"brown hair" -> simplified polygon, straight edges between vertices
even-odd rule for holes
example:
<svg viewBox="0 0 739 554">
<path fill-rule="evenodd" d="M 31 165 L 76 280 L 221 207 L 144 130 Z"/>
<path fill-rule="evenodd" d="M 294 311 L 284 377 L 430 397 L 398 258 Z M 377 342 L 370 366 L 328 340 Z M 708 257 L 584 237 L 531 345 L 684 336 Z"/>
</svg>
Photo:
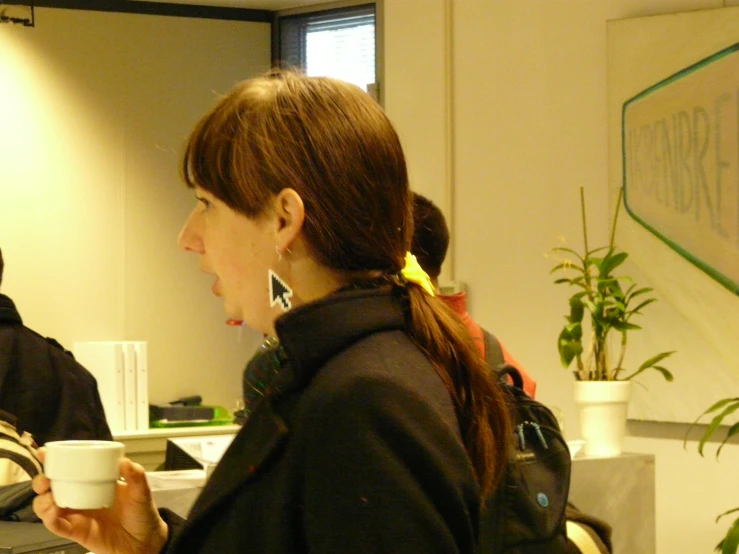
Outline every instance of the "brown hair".
<svg viewBox="0 0 739 554">
<path fill-rule="evenodd" d="M 411 246 L 411 251 L 416 257 L 422 268 L 433 278 L 438 278 L 441 272 L 441 268 L 446 256 L 450 240 L 449 230 L 443 213 L 431 200 L 420 194 L 413 192 L 413 208 L 414 230 Z"/>
<path fill-rule="evenodd" d="M 412 237 L 412 204 L 404 155 L 396 131 L 380 107 L 358 87 L 333 79 L 302 76 L 293 72 L 273 71 L 265 76 L 241 82 L 197 124 L 186 146 L 181 169 L 188 187 L 199 186 L 249 218 L 261 216 L 269 198 L 284 188 L 292 188 L 302 197 L 305 207 L 304 237 L 315 259 L 329 269 L 359 273 L 380 272 L 393 286 L 407 289 L 410 337 L 428 356 L 442 378 L 455 403 L 463 439 L 485 495 L 493 489 L 507 460 L 510 426 L 506 402 L 500 387 L 494 382 L 462 322 L 439 300 L 429 295 L 414 283 L 405 284 L 398 276 Z"/>
</svg>

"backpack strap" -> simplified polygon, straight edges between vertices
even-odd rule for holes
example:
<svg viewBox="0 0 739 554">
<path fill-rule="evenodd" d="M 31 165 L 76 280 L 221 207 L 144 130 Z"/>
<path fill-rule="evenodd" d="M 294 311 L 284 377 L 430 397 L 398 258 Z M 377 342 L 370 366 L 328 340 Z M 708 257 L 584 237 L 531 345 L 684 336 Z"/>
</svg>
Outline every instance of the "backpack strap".
<svg viewBox="0 0 739 554">
<path fill-rule="evenodd" d="M 485 361 L 489 368 L 496 373 L 502 381 L 509 382 L 506 377 L 510 377 L 510 382 L 519 389 L 523 390 L 523 378 L 518 369 L 511 365 L 506 363 L 503 353 L 501 344 L 493 334 L 482 328 L 485 345 Z"/>
<path fill-rule="evenodd" d="M 485 349 L 485 361 L 490 368 L 497 372 L 505 365 L 505 361 L 501 345 L 496 337 L 485 329 L 481 329 L 483 334 Z"/>
</svg>

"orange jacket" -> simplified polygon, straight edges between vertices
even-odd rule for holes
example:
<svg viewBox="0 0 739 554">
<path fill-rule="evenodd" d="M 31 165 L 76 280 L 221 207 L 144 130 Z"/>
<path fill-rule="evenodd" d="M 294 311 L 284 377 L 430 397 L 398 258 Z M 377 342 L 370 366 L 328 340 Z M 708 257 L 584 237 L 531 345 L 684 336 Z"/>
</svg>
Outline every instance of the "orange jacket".
<svg viewBox="0 0 739 554">
<path fill-rule="evenodd" d="M 483 333 L 481 327 L 472 319 L 467 311 L 467 299 L 466 292 L 461 292 L 451 295 L 438 295 L 461 319 L 467 327 L 481 354 L 485 359 L 485 343 Z M 519 362 L 515 359 L 501 342 L 500 345 L 506 363 L 511 365 L 518 369 L 523 379 L 524 386 L 524 390 L 531 398 L 535 398 L 536 388 L 536 381 L 530 376 Z"/>
</svg>

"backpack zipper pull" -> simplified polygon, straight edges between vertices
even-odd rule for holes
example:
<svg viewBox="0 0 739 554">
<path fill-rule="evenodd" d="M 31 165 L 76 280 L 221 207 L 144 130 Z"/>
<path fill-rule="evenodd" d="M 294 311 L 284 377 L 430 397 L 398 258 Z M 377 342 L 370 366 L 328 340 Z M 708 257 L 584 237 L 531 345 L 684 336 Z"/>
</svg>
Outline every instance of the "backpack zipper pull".
<svg viewBox="0 0 739 554">
<path fill-rule="evenodd" d="M 529 423 L 534 429 L 542 445 L 545 449 L 549 449 L 540 427 L 538 423 L 534 422 Z"/>
<path fill-rule="evenodd" d="M 520 450 L 524 450 L 525 449 L 525 445 L 524 424 L 522 423 L 518 425 L 517 424 L 516 430 L 518 437 L 519 444 L 519 448 Z"/>
</svg>

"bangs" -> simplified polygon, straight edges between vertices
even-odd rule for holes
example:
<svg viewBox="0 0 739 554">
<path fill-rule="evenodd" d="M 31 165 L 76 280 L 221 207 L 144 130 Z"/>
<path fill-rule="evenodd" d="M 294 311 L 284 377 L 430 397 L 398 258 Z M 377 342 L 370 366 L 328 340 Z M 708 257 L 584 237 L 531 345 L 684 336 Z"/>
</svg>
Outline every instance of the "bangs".
<svg viewBox="0 0 739 554">
<path fill-rule="evenodd" d="M 222 101 L 213 111 L 201 120 L 192 132 L 187 141 L 181 165 L 181 176 L 187 187 L 192 188 L 197 187 L 203 189 L 233 208 L 237 201 L 230 184 L 233 176 L 234 144 L 232 138 L 235 132 L 227 133 L 229 116 L 225 112 L 224 105 Z"/>
<path fill-rule="evenodd" d="M 252 120 L 254 111 L 239 101 L 239 95 L 229 95 L 216 105 L 211 112 L 201 119 L 188 138 L 182 159 L 181 168 L 182 179 L 188 188 L 198 187 L 208 192 L 236 211 L 252 218 L 262 212 L 261 207 L 264 203 L 263 192 L 257 184 L 261 181 L 258 158 L 252 147 L 254 141 Z"/>
</svg>

